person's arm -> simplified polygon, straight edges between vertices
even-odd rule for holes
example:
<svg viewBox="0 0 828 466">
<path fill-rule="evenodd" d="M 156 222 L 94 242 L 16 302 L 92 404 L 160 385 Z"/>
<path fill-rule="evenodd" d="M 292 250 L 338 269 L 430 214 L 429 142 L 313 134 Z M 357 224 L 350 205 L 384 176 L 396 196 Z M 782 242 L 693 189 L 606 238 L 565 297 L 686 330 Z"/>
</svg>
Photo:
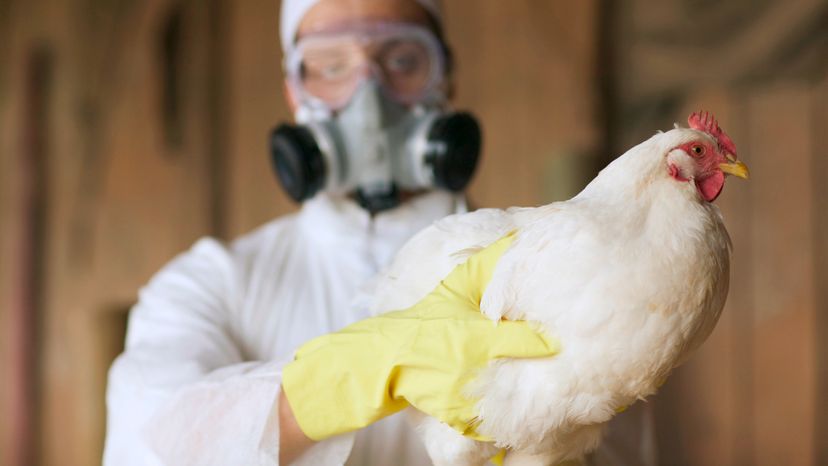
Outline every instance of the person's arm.
<svg viewBox="0 0 828 466">
<path fill-rule="evenodd" d="M 285 395 L 284 390 L 280 390 L 278 405 L 279 414 L 280 436 L 279 445 L 280 443 L 279 460 L 280 464 L 289 464 L 310 448 L 315 442 L 306 436 L 301 430 Z"/>
<path fill-rule="evenodd" d="M 245 362 L 233 329 L 242 315 L 239 277 L 230 252 L 215 240 L 203 240 L 162 269 L 142 291 L 131 313 L 125 351 L 115 362 L 110 372 L 107 394 L 108 416 L 104 464 L 115 466 L 169 464 L 225 465 L 230 464 L 279 464 L 280 440 L 279 398 L 282 362 L 271 361 Z M 345 461 L 350 449 L 349 439 L 330 442 L 314 451 L 326 457 L 325 464 L 337 464 Z M 288 426 L 289 435 L 283 444 L 296 456 L 307 447 L 296 450 L 291 439 L 295 431 Z"/>
<path fill-rule="evenodd" d="M 321 440 L 360 429 L 409 406 L 438 419 L 465 435 L 482 440 L 475 430 L 476 401 L 466 395 L 465 388 L 477 371 L 498 358 L 537 358 L 554 356 L 560 349 L 558 341 L 543 334 L 541 330 L 525 322 L 502 320 L 494 323 L 480 312 L 479 305 L 482 294 L 501 255 L 515 238 L 509 234 L 476 253 L 449 273 L 434 290 L 408 309 L 390 312 L 354 323 L 336 332 L 316 338 L 302 345 L 296 352 L 295 359 L 284 367 L 282 381 L 283 392 L 295 421 L 309 439 Z"/>
</svg>

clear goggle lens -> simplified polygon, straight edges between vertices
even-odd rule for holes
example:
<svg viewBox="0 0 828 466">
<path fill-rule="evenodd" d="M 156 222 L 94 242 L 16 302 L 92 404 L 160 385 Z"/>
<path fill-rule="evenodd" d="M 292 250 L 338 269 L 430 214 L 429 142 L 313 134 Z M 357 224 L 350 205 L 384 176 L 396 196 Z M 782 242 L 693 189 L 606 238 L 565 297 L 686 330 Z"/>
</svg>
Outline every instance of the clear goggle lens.
<svg viewBox="0 0 828 466">
<path fill-rule="evenodd" d="M 346 105 L 363 80 L 370 77 L 376 79 L 391 98 L 406 104 L 417 103 L 432 96 L 443 79 L 444 67 L 443 53 L 437 38 L 425 28 L 408 24 L 395 24 L 381 23 L 353 30 L 311 34 L 300 39 L 288 55 L 287 65 L 290 83 L 304 98 L 333 110 L 338 110 Z"/>
</svg>

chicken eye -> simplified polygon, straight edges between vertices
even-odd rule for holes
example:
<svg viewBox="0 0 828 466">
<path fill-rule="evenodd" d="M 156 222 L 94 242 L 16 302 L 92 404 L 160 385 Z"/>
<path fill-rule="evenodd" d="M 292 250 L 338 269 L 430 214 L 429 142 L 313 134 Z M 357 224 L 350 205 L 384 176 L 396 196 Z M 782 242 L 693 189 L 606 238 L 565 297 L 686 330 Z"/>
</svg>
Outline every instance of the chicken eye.
<svg viewBox="0 0 828 466">
<path fill-rule="evenodd" d="M 691 149 L 694 154 L 697 155 L 701 155 L 704 153 L 704 149 L 702 146 L 694 145 Z"/>
</svg>

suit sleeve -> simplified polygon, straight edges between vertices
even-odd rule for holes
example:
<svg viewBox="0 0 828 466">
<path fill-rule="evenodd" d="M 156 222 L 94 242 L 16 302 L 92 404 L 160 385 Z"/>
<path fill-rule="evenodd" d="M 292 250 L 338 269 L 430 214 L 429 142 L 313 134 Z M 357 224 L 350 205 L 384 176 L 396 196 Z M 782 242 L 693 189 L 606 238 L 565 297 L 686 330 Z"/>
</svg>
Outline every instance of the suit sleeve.
<svg viewBox="0 0 828 466">
<path fill-rule="evenodd" d="M 238 335 L 233 331 L 242 311 L 242 284 L 231 254 L 215 240 L 203 239 L 160 271 L 140 293 L 138 302 L 131 311 L 125 351 L 118 357 L 110 370 L 107 394 L 107 436 L 104 457 L 104 465 L 226 465 L 230 464 L 277 465 L 279 448 L 278 399 L 283 361 L 244 361 Z M 342 465 L 350 450 L 353 437 L 344 437 L 317 445 L 298 463 Z"/>
</svg>

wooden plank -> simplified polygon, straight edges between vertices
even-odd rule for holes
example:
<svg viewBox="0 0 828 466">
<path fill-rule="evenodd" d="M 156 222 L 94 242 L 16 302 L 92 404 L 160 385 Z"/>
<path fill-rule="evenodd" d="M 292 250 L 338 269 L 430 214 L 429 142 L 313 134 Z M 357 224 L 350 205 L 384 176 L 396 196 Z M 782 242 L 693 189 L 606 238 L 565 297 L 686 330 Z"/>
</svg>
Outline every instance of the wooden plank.
<svg viewBox="0 0 828 466">
<path fill-rule="evenodd" d="M 2 47 L 7 62 L 19 65 L 6 67 L 0 80 L 0 180 L 0 253 L 4 259 L 0 265 L 0 378 L 4 382 L 0 392 L 0 463 L 12 465 L 34 464 L 39 460 L 38 407 L 43 385 L 38 365 L 41 354 L 38 342 L 41 336 L 44 313 L 42 276 L 45 265 L 49 184 L 47 166 L 51 145 L 50 111 L 53 94 L 54 58 L 49 48 L 32 40 L 31 31 L 18 25 L 28 12 L 26 8 L 10 9 L 10 5 L 4 5 L 4 11 L 14 13 L 14 18 L 4 18 L 3 23 L 13 25 L 1 35 L 8 41 Z"/>
<path fill-rule="evenodd" d="M 815 422 L 814 429 L 815 464 L 828 464 L 828 408 L 828 397 L 824 396 L 828 391 L 828 285 L 828 221 L 828 186 L 825 182 L 825 177 L 828 173 L 828 160 L 825 156 L 824 148 L 828 147 L 828 72 L 821 82 L 814 90 L 814 98 L 812 102 L 813 125 L 812 130 L 811 184 L 813 189 L 814 243 L 815 320 L 816 370 L 815 403 L 814 418 Z"/>
<path fill-rule="evenodd" d="M 238 236 L 282 214 L 296 210 L 297 206 L 283 193 L 271 169 L 268 143 L 270 131 L 279 123 L 292 121 L 292 116 L 283 97 L 283 84 L 281 70 L 281 50 L 278 28 L 279 2 L 270 0 L 251 0 L 233 3 L 230 29 L 232 34 L 230 60 L 227 70 L 230 86 L 228 156 L 227 228 L 229 237 Z"/>
<path fill-rule="evenodd" d="M 734 181 L 740 185 L 729 189 L 730 195 L 722 205 L 723 213 L 730 220 L 728 224 L 733 243 L 731 278 L 731 292 L 727 308 L 730 313 L 730 346 L 723 349 L 723 354 L 731 354 L 730 371 L 731 388 L 728 392 L 710 394 L 709 400 L 727 396 L 732 403 L 727 421 L 729 434 L 726 454 L 729 450 L 732 465 L 754 465 L 754 422 L 755 412 L 753 400 L 754 368 L 753 362 L 754 350 L 753 322 L 755 318 L 754 313 L 752 272 L 754 267 L 752 252 L 753 233 L 752 226 L 753 209 L 747 207 L 753 204 L 753 193 L 757 188 L 751 181 L 743 182 Z M 738 142 L 739 155 L 750 167 L 754 161 L 752 141 L 749 136 L 751 130 L 747 104 L 749 96 L 731 86 L 730 91 L 734 97 L 734 110 L 722 123 Z M 705 464 L 702 460 L 694 464 Z"/>
<path fill-rule="evenodd" d="M 0 384 L 0 457 L 1 464 L 15 465 L 16 449 L 14 411 L 16 403 L 15 388 L 18 384 L 12 359 L 16 354 L 17 344 L 11 315 L 19 306 L 17 292 L 20 288 L 18 271 L 22 267 L 19 247 L 21 232 L 21 183 L 26 177 L 20 176 L 18 150 L 20 126 L 18 117 L 21 105 L 20 93 L 16 92 L 21 72 L 20 67 L 0 67 L 0 258 L 0 307 L 0 379 L 5 382 Z M 10 18 L 5 18 L 5 23 L 11 25 L 8 29 L 3 29 L 0 35 L 5 41 L 1 52 L 4 63 L 13 63 L 20 58 L 17 49 L 18 36 Z"/>
<path fill-rule="evenodd" d="M 751 202 L 753 243 L 751 247 L 754 315 L 754 353 L 755 465 L 813 465 L 814 441 L 813 434 L 815 398 L 814 296 L 813 203 L 810 171 L 813 141 L 810 102 L 814 96 L 806 83 L 791 82 L 757 90 L 750 99 L 748 113 L 751 124 L 750 139 L 753 189 Z"/>
</svg>

